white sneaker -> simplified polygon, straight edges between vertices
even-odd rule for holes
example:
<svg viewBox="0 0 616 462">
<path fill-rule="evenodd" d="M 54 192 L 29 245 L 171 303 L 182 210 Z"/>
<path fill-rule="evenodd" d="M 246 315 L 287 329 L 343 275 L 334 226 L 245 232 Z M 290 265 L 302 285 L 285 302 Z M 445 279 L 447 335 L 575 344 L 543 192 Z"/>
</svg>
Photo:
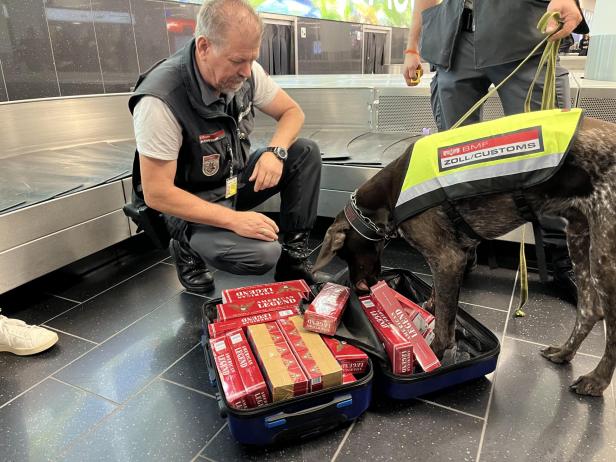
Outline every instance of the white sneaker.
<svg viewBox="0 0 616 462">
<path fill-rule="evenodd" d="M 58 341 L 58 337 L 56 333 L 47 329 L 37 326 L 31 326 L 20 320 L 8 318 L 4 316 L 0 315 L 0 352 L 9 352 L 20 356 L 31 355 L 47 350 L 51 347 Z"/>
</svg>

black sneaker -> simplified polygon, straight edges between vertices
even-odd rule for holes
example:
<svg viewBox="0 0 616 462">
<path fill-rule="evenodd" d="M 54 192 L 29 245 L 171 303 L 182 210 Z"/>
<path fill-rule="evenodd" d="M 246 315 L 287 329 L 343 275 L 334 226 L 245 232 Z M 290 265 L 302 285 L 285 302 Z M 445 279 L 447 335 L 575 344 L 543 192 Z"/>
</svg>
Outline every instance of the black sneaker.
<svg viewBox="0 0 616 462">
<path fill-rule="evenodd" d="M 214 280 L 213 276 L 200 256 L 190 248 L 188 244 L 179 241 L 172 238 L 169 245 L 169 250 L 175 262 L 176 269 L 180 282 L 188 291 L 200 294 L 211 292 L 214 288 Z"/>
</svg>

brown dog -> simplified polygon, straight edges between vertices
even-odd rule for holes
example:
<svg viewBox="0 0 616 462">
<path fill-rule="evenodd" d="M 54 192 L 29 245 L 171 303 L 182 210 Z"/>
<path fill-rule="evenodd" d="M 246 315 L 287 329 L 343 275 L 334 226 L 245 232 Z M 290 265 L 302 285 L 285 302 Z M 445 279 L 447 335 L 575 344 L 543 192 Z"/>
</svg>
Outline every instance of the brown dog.
<svg viewBox="0 0 616 462">
<path fill-rule="evenodd" d="M 562 216 L 568 220 L 567 241 L 578 284 L 578 307 L 576 324 L 568 340 L 560 347 L 551 346 L 542 350 L 541 354 L 554 363 L 568 362 L 573 358 L 580 345 L 597 321 L 606 319 L 607 341 L 604 355 L 593 371 L 577 379 L 570 387 L 578 394 L 600 396 L 610 383 L 616 364 L 616 124 L 585 118 L 564 164 L 551 179 L 525 191 L 526 200 L 535 213 Z M 433 290 L 431 302 L 437 320 L 433 348 L 439 356 L 454 345 L 454 332 L 459 293 L 468 254 L 479 242 L 454 227 L 441 205 L 421 213 L 401 223 L 397 229 L 404 239 L 425 256 L 433 276 Z M 342 211 L 328 230 L 314 269 L 323 268 L 336 253 L 347 262 L 352 284 L 357 291 L 365 292 L 376 282 L 381 269 L 381 257 L 384 241 L 373 241 L 363 238 L 351 225 Z M 385 234 L 395 231 L 392 216 L 404 178 L 408 157 L 412 151 L 412 145 L 406 153 L 383 169 L 358 189 L 356 196 L 357 209 Z M 522 225 L 525 221 L 520 215 L 511 194 L 490 194 L 482 197 L 457 201 L 453 206 L 476 233 L 486 239 L 496 238 Z"/>
</svg>

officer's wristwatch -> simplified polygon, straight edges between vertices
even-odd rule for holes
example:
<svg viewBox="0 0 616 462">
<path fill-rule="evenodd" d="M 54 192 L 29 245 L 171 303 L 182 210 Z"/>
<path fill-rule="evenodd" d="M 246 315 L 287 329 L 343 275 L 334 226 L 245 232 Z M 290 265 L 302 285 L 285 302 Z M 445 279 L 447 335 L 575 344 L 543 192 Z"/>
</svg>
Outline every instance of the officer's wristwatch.
<svg viewBox="0 0 616 462">
<path fill-rule="evenodd" d="M 275 155 L 282 161 L 286 161 L 288 154 L 287 149 L 286 149 L 282 147 L 269 147 L 265 148 L 266 153 L 267 152 L 271 152 Z"/>
</svg>

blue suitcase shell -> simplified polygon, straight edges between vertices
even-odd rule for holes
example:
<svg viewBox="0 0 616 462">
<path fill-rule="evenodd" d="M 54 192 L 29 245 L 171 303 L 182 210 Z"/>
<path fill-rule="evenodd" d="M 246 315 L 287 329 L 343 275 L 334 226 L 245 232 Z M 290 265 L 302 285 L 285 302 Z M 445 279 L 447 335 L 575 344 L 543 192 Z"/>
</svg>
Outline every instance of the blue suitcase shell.
<svg viewBox="0 0 616 462">
<path fill-rule="evenodd" d="M 410 399 L 485 376 L 495 370 L 500 348 L 499 341 L 493 333 L 461 308 L 459 307 L 456 320 L 456 338 L 458 349 L 464 349 L 470 358 L 448 365 L 444 365 L 429 373 L 421 372 L 408 376 L 398 376 L 393 374 L 380 343 L 372 344 L 371 351 L 375 359 L 375 396 L 385 395 L 398 400 Z M 429 298 L 432 290 L 430 286 L 410 271 L 401 269 L 391 269 L 383 272 L 381 278 L 387 281 L 390 286 L 420 305 Z M 362 316 L 363 312 L 356 297 L 352 297 L 347 312 L 352 312 L 355 317 Z M 349 343 L 353 343 L 353 338 L 346 338 Z"/>
<path fill-rule="evenodd" d="M 370 360 L 367 372 L 354 383 L 323 390 L 281 402 L 246 410 L 240 410 L 230 407 L 224 395 L 218 386 L 219 380 L 218 372 L 214 364 L 207 334 L 207 326 L 216 311 L 211 308 L 217 303 L 221 303 L 220 299 L 205 304 L 203 308 L 204 332 L 202 341 L 211 382 L 217 389 L 216 395 L 222 417 L 226 417 L 231 434 L 239 443 L 262 446 L 289 441 L 296 441 L 331 430 L 347 422 L 351 422 L 363 414 L 369 407 L 372 395 L 373 366 Z"/>
</svg>

